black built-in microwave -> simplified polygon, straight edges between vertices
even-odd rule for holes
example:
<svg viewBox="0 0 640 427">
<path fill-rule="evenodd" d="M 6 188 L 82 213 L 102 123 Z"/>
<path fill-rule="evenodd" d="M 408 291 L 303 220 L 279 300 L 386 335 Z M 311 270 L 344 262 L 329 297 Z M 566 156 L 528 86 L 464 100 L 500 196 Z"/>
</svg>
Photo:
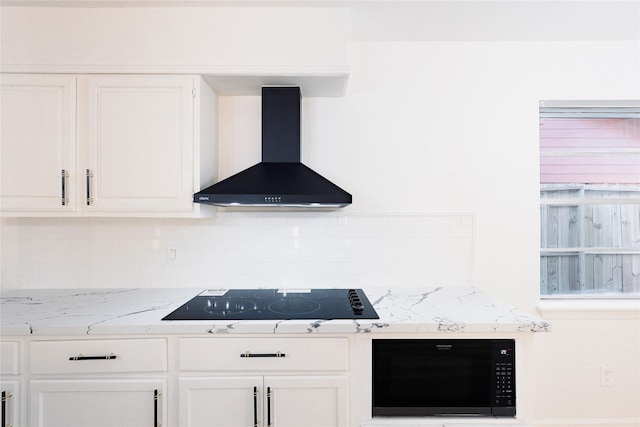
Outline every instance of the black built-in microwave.
<svg viewBox="0 0 640 427">
<path fill-rule="evenodd" d="M 372 344 L 372 416 L 477 416 L 516 417 L 515 360 L 515 340 L 509 339 L 373 339 Z"/>
</svg>

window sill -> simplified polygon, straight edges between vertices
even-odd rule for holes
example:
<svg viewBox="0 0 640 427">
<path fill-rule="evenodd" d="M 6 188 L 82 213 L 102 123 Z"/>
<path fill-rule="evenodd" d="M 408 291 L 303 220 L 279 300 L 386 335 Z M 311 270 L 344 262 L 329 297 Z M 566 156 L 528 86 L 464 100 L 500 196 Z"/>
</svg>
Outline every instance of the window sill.
<svg viewBox="0 0 640 427">
<path fill-rule="evenodd" d="M 589 319 L 640 319 L 640 299 L 560 299 L 552 300 L 548 299 L 539 301 L 538 308 L 542 316 L 546 319 L 578 319 L 582 318 Z"/>
</svg>

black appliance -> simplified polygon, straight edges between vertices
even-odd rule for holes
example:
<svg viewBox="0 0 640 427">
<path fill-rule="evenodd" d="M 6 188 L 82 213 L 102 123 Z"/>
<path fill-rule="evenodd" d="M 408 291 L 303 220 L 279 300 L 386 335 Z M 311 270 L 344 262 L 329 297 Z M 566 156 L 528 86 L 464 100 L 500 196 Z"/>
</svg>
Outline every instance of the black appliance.
<svg viewBox="0 0 640 427">
<path fill-rule="evenodd" d="M 515 362 L 515 340 L 509 339 L 374 339 L 372 343 L 372 416 L 477 416 L 516 417 Z"/>
<path fill-rule="evenodd" d="M 352 203 L 352 195 L 301 163 L 301 92 L 299 87 L 262 87 L 262 162 L 261 162 L 194 194 L 194 202 L 227 207 L 285 207 L 327 209 L 343 207 Z"/>
<path fill-rule="evenodd" d="M 166 316 L 161 320 L 279 320 L 304 319 L 378 319 L 378 315 L 362 290 L 358 289 L 231 289 L 227 290 L 206 290 Z"/>
</svg>

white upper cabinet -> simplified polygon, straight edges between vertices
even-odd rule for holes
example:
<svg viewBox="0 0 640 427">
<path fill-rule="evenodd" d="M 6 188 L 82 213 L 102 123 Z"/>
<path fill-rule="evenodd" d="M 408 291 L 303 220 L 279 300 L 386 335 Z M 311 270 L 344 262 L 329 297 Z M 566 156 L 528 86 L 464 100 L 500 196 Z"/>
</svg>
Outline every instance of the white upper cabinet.
<svg viewBox="0 0 640 427">
<path fill-rule="evenodd" d="M 209 185 L 215 178 L 215 94 L 201 78 L 196 76 L 179 76 L 110 75 L 90 76 L 6 75 L 2 82 L 3 117 L 2 122 L 2 211 L 7 216 L 86 216 L 179 217 L 198 216 L 200 207 L 192 202 L 192 195 L 204 185 Z"/>
<path fill-rule="evenodd" d="M 75 192 L 74 182 L 62 176 L 75 174 L 76 156 L 76 78 L 62 75 L 3 75 L 1 79 L 2 88 L 0 96 L 2 113 L 1 120 L 1 207 L 4 212 L 11 212 L 64 214 L 75 211 L 76 197 L 67 197 Z"/>
<path fill-rule="evenodd" d="M 88 115 L 87 120 L 82 122 L 87 124 L 85 167 L 79 171 L 85 173 L 85 187 L 89 190 L 85 196 L 86 210 L 91 213 L 128 212 L 190 212 L 193 208 L 192 197 L 194 188 L 193 183 L 193 77 L 101 76 L 87 79 L 87 103 L 85 111 Z"/>
</svg>

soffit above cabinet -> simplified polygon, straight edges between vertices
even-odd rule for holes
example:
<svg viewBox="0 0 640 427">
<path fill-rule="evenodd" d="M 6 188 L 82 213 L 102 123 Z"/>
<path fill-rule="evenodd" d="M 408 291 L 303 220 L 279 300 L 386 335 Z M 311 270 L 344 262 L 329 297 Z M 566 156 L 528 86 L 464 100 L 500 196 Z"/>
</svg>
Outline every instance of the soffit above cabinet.
<svg viewBox="0 0 640 427">
<path fill-rule="evenodd" d="M 328 67 L 324 68 L 315 68 L 311 70 L 274 70 L 260 73 L 256 72 L 221 71 L 210 73 L 203 73 L 204 79 L 218 95 L 227 96 L 260 96 L 262 86 L 299 86 L 304 97 L 335 97 L 344 96 L 349 76 L 349 67 Z"/>
<path fill-rule="evenodd" d="M 303 96 L 333 96 L 342 94 L 349 71 L 348 52 L 348 7 L 128 7 L 130 2 L 119 2 L 123 7 L 88 7 L 93 2 L 76 2 L 76 7 L 43 7 L 48 1 L 38 0 L 28 3 L 41 6 L 25 7 L 4 7 L 8 2 L 1 0 L 2 6 L 2 61 L 0 71 L 7 73 L 68 74 L 179 74 L 207 76 L 208 81 L 221 95 L 251 94 L 253 90 L 257 96 L 262 84 L 281 84 L 302 86 Z M 119 22 L 116 31 L 109 23 Z M 13 6 L 21 3 L 9 0 Z"/>
<path fill-rule="evenodd" d="M 217 95 L 224 96 L 260 96 L 262 86 L 299 86 L 304 97 L 340 97 L 345 95 L 350 73 L 350 67 L 316 67 L 302 70 L 295 68 L 282 69 L 278 67 L 267 70 L 239 70 L 235 68 L 218 67 L 214 68 L 206 67 L 164 67 L 160 68 L 110 66 L 102 67 L 78 66 L 38 66 L 30 65 L 22 66 L 0 65 L 0 72 L 20 74 L 84 74 L 88 75 L 97 74 L 108 74 L 119 75 L 124 74 L 149 75 L 164 74 L 201 75 Z"/>
</svg>

